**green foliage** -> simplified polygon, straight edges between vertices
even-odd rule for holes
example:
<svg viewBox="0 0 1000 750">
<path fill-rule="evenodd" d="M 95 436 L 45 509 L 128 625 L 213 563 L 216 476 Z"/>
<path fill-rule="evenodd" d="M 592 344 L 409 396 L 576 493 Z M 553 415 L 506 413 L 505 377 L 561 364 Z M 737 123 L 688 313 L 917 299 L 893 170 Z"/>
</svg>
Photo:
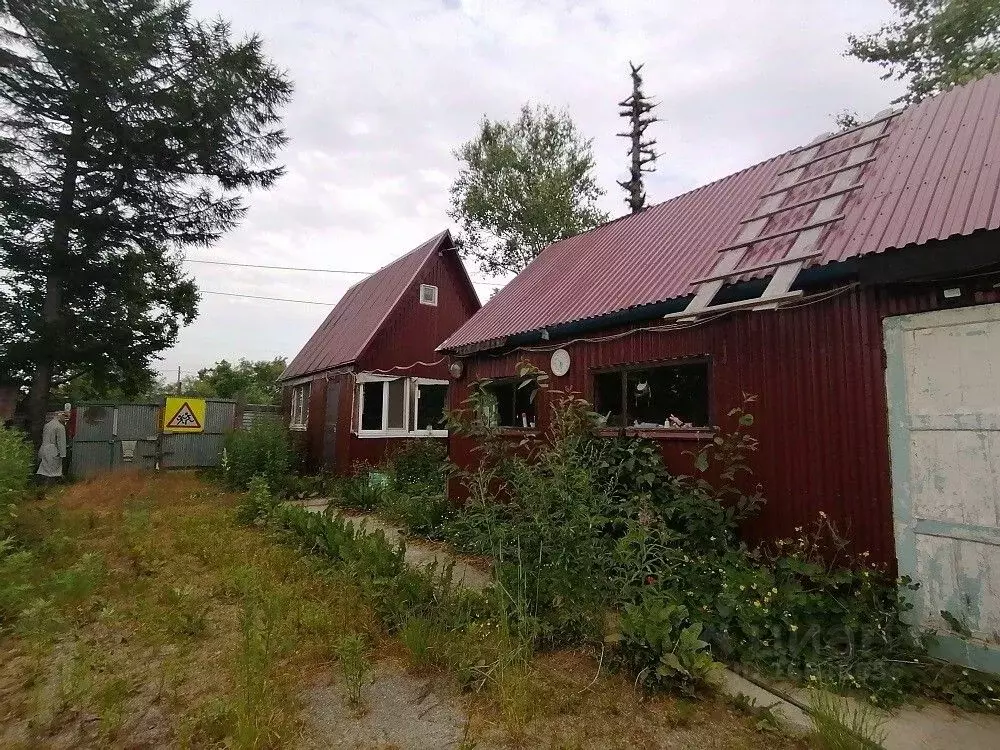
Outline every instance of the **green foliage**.
<svg viewBox="0 0 1000 750">
<path fill-rule="evenodd" d="M 28 488 L 33 467 L 33 454 L 30 446 L 21 432 L 0 427 L 0 541 L 10 533 L 15 518 L 17 505 L 23 498 Z"/>
<path fill-rule="evenodd" d="M 848 702 L 820 688 L 811 690 L 809 712 L 815 728 L 814 742 L 818 750 L 884 750 L 884 743 L 887 738 L 887 733 L 884 728 L 886 717 L 874 707 L 862 702 Z"/>
<path fill-rule="evenodd" d="M 976 79 L 1000 69 L 1000 0 L 890 0 L 898 17 L 896 21 L 883 27 L 876 33 L 863 36 L 850 35 L 848 53 L 861 60 L 877 64 L 887 70 L 881 78 L 907 81 L 907 93 L 896 100 L 908 103 L 916 102 L 954 86 Z"/>
<path fill-rule="evenodd" d="M 605 221 L 608 217 L 595 205 L 603 192 L 593 175 L 594 163 L 590 140 L 583 138 L 568 114 L 542 106 L 532 107 L 525 104 L 516 120 L 509 122 L 482 119 L 478 135 L 454 151 L 461 165 L 458 177 L 451 187 L 451 207 L 448 214 L 461 228 L 460 244 L 464 253 L 475 259 L 485 274 L 517 273 L 546 246 L 557 240 L 578 234 Z"/>
<path fill-rule="evenodd" d="M 236 510 L 236 518 L 238 522 L 248 524 L 265 518 L 280 504 L 280 500 L 271 493 L 266 480 L 263 476 L 257 475 L 250 480 L 248 490 L 241 497 Z"/>
<path fill-rule="evenodd" d="M 513 447 L 486 424 L 466 428 L 482 442 L 479 467 L 459 475 L 470 495 L 466 504 L 446 525 L 447 537 L 464 549 L 494 557 L 502 587 L 525 598 L 525 606 L 512 608 L 524 633 L 544 644 L 597 640 L 608 611 L 626 611 L 630 640 L 623 638 L 619 658 L 641 670 L 647 683 L 688 689 L 697 682 L 698 666 L 717 659 L 747 664 L 776 677 L 809 683 L 820 679 L 840 689 L 861 691 L 877 704 L 896 704 L 917 692 L 943 697 L 959 705 L 997 710 L 1000 706 L 989 678 L 933 664 L 926 652 L 926 639 L 903 620 L 910 606 L 905 595 L 916 585 L 906 579 L 896 581 L 868 563 L 867 554 L 849 556 L 848 545 L 821 511 L 813 529 L 799 530 L 798 537 L 749 551 L 738 539 L 739 524 L 763 502 L 758 490 L 751 491 L 750 457 L 758 446 L 752 435 L 751 397 L 728 414 L 735 425 L 693 455 L 694 477 L 674 478 L 665 469 L 655 444 L 633 439 L 598 440 L 593 437 L 592 418 L 584 401 L 555 393 L 552 435 Z M 660 663 L 660 652 L 671 649 L 689 625 L 687 640 L 708 643 L 694 650 L 705 659 L 678 660 L 686 672 L 677 670 L 672 656 Z M 635 645 L 656 640 L 641 628 L 664 628 L 659 647 Z M 471 403 L 464 417 L 481 413 Z"/>
<path fill-rule="evenodd" d="M 354 707 L 360 706 L 362 701 L 362 690 L 367 679 L 372 670 L 370 662 L 367 656 L 364 636 L 360 634 L 352 634 L 341 638 L 335 648 L 343 675 L 347 702 Z"/>
<path fill-rule="evenodd" d="M 717 666 L 712 658 L 709 645 L 702 637 L 703 626 L 701 622 L 692 620 L 686 607 L 671 602 L 663 596 L 646 595 L 638 603 L 626 605 L 621 616 L 621 629 L 620 658 L 639 674 L 641 681 L 649 687 L 676 688 L 691 696 L 704 685 Z"/>
<path fill-rule="evenodd" d="M 365 466 L 357 466 L 353 474 L 341 484 L 340 496 L 343 506 L 353 509 L 369 511 L 384 506 L 388 489 L 389 481 L 385 474 L 372 470 Z"/>
<path fill-rule="evenodd" d="M 4 31 L 0 43 L 0 280 L 0 372 L 31 386 L 32 421 L 39 423 L 51 385 L 88 372 L 98 389 L 120 380 L 125 391 L 149 377 L 151 358 L 174 343 L 180 326 L 192 322 L 199 298 L 193 281 L 183 273 L 181 249 L 191 245 L 209 245 L 237 225 L 247 209 L 241 194 L 250 189 L 270 187 L 283 171 L 273 163 L 285 140 L 278 112 L 291 96 L 291 86 L 284 74 L 265 57 L 259 36 L 236 37 L 223 19 L 204 22 L 191 18 L 190 3 L 182 0 L 110 0 L 101 3 L 70 0 L 7 0 L 0 5 Z"/>
<path fill-rule="evenodd" d="M 287 431 L 280 423 L 270 420 L 261 420 L 254 423 L 249 430 L 236 430 L 226 435 L 222 468 L 226 482 L 235 489 L 247 489 L 254 477 L 263 477 L 272 490 L 283 490 L 291 469 L 292 453 Z"/>
<path fill-rule="evenodd" d="M 281 405 L 281 386 L 276 382 L 286 367 L 286 358 L 280 357 L 270 360 L 252 361 L 242 358 L 234 364 L 224 359 L 207 368 L 200 369 L 195 377 L 185 378 L 182 382 L 182 392 L 187 395 L 205 398 L 218 398 L 240 400 L 245 403 Z"/>
</svg>

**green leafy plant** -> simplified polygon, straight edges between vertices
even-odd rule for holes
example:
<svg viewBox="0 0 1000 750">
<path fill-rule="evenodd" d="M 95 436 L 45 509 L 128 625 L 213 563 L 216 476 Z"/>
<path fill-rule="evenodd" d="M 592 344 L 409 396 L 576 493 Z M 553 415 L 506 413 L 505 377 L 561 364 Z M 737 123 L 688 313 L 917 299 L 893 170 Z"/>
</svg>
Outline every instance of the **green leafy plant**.
<svg viewBox="0 0 1000 750">
<path fill-rule="evenodd" d="M 810 708 L 809 713 L 814 725 L 814 739 L 816 747 L 820 750 L 883 750 L 887 734 L 884 728 L 886 716 L 871 705 L 864 702 L 841 698 L 821 688 L 815 688 L 810 691 Z"/>
<path fill-rule="evenodd" d="M 227 435 L 225 445 L 224 478 L 233 489 L 246 490 L 252 479 L 259 476 L 264 478 L 273 491 L 280 492 L 284 487 L 292 466 L 291 448 L 287 432 L 283 425 L 273 420 L 261 420 L 254 423 L 249 430 L 235 430 Z"/>
<path fill-rule="evenodd" d="M 33 458 L 31 448 L 24 436 L 21 432 L 0 427 L 0 539 L 12 533 L 17 506 L 24 497 L 28 487 L 33 466 Z"/>
<path fill-rule="evenodd" d="M 704 686 L 712 673 L 718 666 L 712 658 L 708 642 L 702 639 L 703 623 L 692 620 L 686 607 L 669 601 L 661 596 L 649 595 L 636 604 L 626 606 L 621 616 L 620 658 L 639 674 L 639 680 L 649 687 L 676 688 L 689 695 L 694 695 L 698 689 Z"/>
<path fill-rule="evenodd" d="M 364 637 L 360 634 L 352 634 L 341 638 L 335 648 L 344 679 L 345 691 L 345 697 L 348 704 L 356 708 L 361 705 L 363 688 L 372 670 L 367 654 L 367 649 Z"/>
<path fill-rule="evenodd" d="M 236 518 L 238 522 L 248 524 L 268 517 L 273 510 L 280 504 L 280 500 L 274 497 L 269 488 L 267 480 L 264 476 L 258 475 L 250 479 L 248 490 L 241 497 L 236 510 Z"/>
</svg>

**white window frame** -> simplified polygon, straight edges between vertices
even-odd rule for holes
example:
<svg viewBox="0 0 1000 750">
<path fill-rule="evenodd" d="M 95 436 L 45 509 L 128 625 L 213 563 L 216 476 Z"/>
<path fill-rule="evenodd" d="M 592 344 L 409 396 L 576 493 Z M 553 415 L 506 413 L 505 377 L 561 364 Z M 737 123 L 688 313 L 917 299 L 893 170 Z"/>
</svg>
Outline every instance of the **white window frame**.
<svg viewBox="0 0 1000 750">
<path fill-rule="evenodd" d="M 426 284 L 421 284 L 419 290 L 419 300 L 421 304 L 432 306 L 438 306 L 438 298 L 439 290 L 436 285 Z M 425 290 L 431 290 L 432 294 L 432 300 L 425 300 L 424 294 Z"/>
<path fill-rule="evenodd" d="M 439 385 L 448 386 L 449 382 L 445 380 L 422 378 L 413 378 L 411 387 L 414 395 L 414 405 L 411 412 L 416 413 L 418 409 L 419 397 L 419 387 L 422 385 Z M 435 437 L 448 437 L 448 429 L 419 429 L 414 426 L 412 429 L 412 435 Z"/>
<path fill-rule="evenodd" d="M 291 399 L 291 408 L 289 428 L 295 430 L 305 430 L 308 424 L 309 404 L 311 392 L 311 382 L 306 382 L 292 386 Z"/>
<path fill-rule="evenodd" d="M 416 430 L 411 423 L 411 415 L 413 411 L 412 401 L 419 398 L 419 385 L 449 385 L 447 380 L 382 375 L 371 373 L 359 373 L 355 378 L 355 391 L 356 407 L 354 411 L 356 422 L 355 435 L 360 438 L 448 437 L 447 429 L 423 430 Z M 401 379 L 404 383 L 403 398 L 403 428 L 388 428 L 388 387 L 382 387 L 382 427 L 376 430 L 362 429 L 362 420 L 364 412 L 364 383 L 389 382 Z"/>
</svg>

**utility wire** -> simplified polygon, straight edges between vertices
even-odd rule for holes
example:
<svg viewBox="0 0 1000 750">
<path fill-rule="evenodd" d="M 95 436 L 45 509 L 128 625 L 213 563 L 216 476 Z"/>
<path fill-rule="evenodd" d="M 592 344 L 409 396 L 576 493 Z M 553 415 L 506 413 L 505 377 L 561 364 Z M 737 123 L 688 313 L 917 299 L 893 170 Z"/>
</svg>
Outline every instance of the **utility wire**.
<svg viewBox="0 0 1000 750">
<path fill-rule="evenodd" d="M 330 269 L 303 267 L 290 267 L 274 265 L 241 263 L 237 262 L 191 259 L 184 259 L 189 263 L 236 267 L 275 270 L 343 274 L 369 276 L 376 272 L 340 269 Z M 505 282 L 495 282 L 472 279 L 474 284 L 486 286 L 502 286 Z"/>
<path fill-rule="evenodd" d="M 331 307 L 338 303 L 330 302 L 303 300 L 255 295 L 236 293 L 231 293 L 198 289 L 199 293 L 222 296 L 244 298 L 264 300 L 294 303 L 318 305 Z"/>
</svg>

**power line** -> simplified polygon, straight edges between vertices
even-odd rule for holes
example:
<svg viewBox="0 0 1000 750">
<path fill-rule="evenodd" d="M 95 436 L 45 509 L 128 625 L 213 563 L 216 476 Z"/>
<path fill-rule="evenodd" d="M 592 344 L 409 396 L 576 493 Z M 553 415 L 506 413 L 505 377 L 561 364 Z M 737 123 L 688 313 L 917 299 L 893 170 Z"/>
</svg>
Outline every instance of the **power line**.
<svg viewBox="0 0 1000 750">
<path fill-rule="evenodd" d="M 342 274 L 369 276 L 376 272 L 340 269 L 329 269 L 305 267 L 290 267 L 274 265 L 242 263 L 236 262 L 193 259 L 184 259 L 189 263 L 248 268 L 289 271 Z M 494 282 L 472 279 L 473 284 L 487 286 L 502 286 L 505 282 Z"/>
<path fill-rule="evenodd" d="M 337 303 L 331 302 L 326 302 L 275 297 L 223 292 L 198 289 L 200 293 L 222 296 L 244 298 L 264 300 L 295 303 L 318 305 L 331 307 Z"/>
</svg>

